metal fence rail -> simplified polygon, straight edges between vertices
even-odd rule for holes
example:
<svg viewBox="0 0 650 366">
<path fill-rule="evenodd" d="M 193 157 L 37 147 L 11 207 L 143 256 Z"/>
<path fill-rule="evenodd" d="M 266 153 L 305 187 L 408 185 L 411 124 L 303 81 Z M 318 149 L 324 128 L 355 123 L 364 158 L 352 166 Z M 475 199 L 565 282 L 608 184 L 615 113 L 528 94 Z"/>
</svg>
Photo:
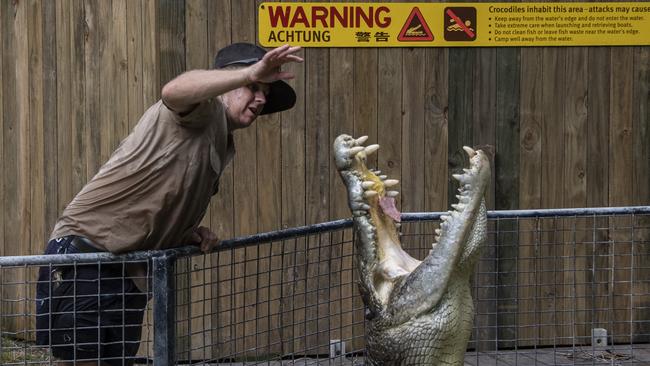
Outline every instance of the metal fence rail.
<svg viewBox="0 0 650 366">
<path fill-rule="evenodd" d="M 120 264 L 147 263 L 151 274 L 147 291 L 150 296 L 140 349 L 135 362 L 160 365 L 199 363 L 206 364 L 364 364 L 364 308 L 356 293 L 352 220 L 337 221 L 226 240 L 216 252 L 206 255 L 191 247 L 114 256 L 106 253 L 38 256 L 0 257 L 0 323 L 3 340 L 0 349 L 0 365 L 52 364 L 50 349 L 34 345 L 34 296 L 37 267 Z M 466 365 L 613 365 L 650 363 L 650 238 L 650 207 L 508 211 L 489 211 L 489 238 L 474 277 L 475 325 L 466 360 Z M 416 258 L 423 258 L 429 250 L 440 213 L 403 213 L 402 246 Z"/>
</svg>

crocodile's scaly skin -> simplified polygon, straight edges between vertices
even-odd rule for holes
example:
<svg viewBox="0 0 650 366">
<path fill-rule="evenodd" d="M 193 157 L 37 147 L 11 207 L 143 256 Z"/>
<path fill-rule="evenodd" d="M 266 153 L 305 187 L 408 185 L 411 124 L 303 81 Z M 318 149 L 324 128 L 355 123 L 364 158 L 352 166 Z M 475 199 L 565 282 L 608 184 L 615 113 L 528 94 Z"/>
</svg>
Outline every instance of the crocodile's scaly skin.
<svg viewBox="0 0 650 366">
<path fill-rule="evenodd" d="M 359 276 L 359 288 L 367 309 L 367 362 L 371 365 L 463 365 L 464 354 L 471 332 L 474 312 L 470 289 L 470 277 L 478 255 L 478 250 L 486 238 L 486 212 L 484 196 L 490 177 L 489 161 L 483 151 L 464 148 L 468 154 L 470 167 L 454 177 L 460 184 L 458 202 L 448 214 L 443 216 L 431 252 L 422 262 L 413 258 L 402 250 L 397 230 L 399 226 L 399 214 L 394 205 L 394 198 L 398 193 L 388 188 L 399 183 L 366 167 L 366 157 L 378 149 L 378 145 L 363 146 L 366 136 L 357 139 L 342 134 L 334 141 L 334 156 L 336 165 L 348 191 L 348 202 L 352 212 L 357 235 L 356 248 L 356 259 Z"/>
</svg>

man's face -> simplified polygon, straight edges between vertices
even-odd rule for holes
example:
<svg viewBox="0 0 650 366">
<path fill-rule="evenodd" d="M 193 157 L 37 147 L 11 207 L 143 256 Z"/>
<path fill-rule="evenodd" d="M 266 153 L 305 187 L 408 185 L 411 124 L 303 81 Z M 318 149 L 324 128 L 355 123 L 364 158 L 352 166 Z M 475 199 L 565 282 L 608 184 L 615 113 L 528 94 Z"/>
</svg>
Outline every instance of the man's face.
<svg viewBox="0 0 650 366">
<path fill-rule="evenodd" d="M 266 102 L 266 98 L 271 87 L 267 84 L 261 83 L 253 83 L 246 86 L 238 88 L 223 94 L 222 99 L 226 108 L 226 112 L 229 122 L 230 129 L 232 130 L 249 127 L 261 112 Z"/>
</svg>

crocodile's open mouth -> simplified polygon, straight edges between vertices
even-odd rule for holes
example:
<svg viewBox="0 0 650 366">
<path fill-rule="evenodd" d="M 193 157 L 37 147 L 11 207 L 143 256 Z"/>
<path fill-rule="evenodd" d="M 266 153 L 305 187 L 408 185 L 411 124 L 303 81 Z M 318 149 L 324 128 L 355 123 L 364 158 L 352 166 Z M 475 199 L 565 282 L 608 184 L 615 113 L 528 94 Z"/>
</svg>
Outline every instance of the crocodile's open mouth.
<svg viewBox="0 0 650 366">
<path fill-rule="evenodd" d="M 380 146 L 375 144 L 364 146 L 367 136 L 356 138 L 346 135 L 341 135 L 334 142 L 335 163 L 348 188 L 350 207 L 355 217 L 365 216 L 368 220 L 369 230 L 374 234 L 371 240 L 375 248 L 374 284 L 379 292 L 382 301 L 386 301 L 395 279 L 410 274 L 421 262 L 402 250 L 398 232 L 400 224 L 400 213 L 396 206 L 395 197 L 400 193 L 394 188 L 399 182 L 384 175 L 379 170 L 367 168 L 366 163 L 369 155 L 376 152 Z M 470 202 L 480 201 L 484 189 L 475 189 L 477 185 L 489 175 L 489 164 L 483 151 L 476 151 L 469 147 L 463 147 L 469 158 L 469 168 L 464 169 L 462 174 L 452 175 L 459 183 L 458 202 L 451 205 L 453 209 L 441 217 L 440 228 L 436 229 L 436 236 L 434 246 L 446 237 L 461 240 L 457 235 L 458 228 L 463 227 L 477 211 L 477 205 L 468 210 Z"/>
<path fill-rule="evenodd" d="M 396 365 L 429 364 L 462 365 L 466 345 L 471 333 L 472 303 L 469 285 L 472 268 L 478 256 L 478 250 L 486 240 L 487 218 L 484 197 L 490 178 L 490 166 L 486 155 L 480 150 L 476 151 L 468 147 L 464 148 L 469 157 L 469 167 L 453 177 L 459 184 L 458 200 L 449 212 L 442 216 L 431 251 L 422 261 L 413 258 L 402 249 L 399 235 L 400 217 L 395 198 L 399 193 L 395 188 L 400 182 L 366 166 L 368 156 L 379 149 L 378 145 L 363 146 L 368 137 L 355 138 L 342 134 L 333 142 L 335 163 L 348 192 L 348 203 L 353 215 L 355 232 L 355 252 L 359 281 L 359 290 L 367 309 L 366 315 L 369 322 L 367 351 L 370 364 L 387 364 Z"/>
</svg>

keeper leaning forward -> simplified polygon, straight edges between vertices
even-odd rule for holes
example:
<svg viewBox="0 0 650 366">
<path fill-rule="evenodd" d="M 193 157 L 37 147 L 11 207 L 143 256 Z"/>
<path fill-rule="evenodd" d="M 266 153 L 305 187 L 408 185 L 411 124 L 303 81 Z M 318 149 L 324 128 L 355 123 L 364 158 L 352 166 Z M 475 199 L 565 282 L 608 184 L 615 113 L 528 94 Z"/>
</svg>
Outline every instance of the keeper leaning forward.
<svg viewBox="0 0 650 366">
<path fill-rule="evenodd" d="M 122 142 L 109 159 L 68 205 L 57 222 L 44 254 L 82 253 L 106 251 L 117 254 L 133 251 L 162 249 L 191 244 L 200 245 L 201 251 L 210 252 L 218 242 L 217 236 L 206 227 L 199 226 L 213 195 L 217 192 L 220 175 L 234 155 L 233 131 L 250 126 L 258 115 L 280 112 L 294 106 L 296 98 L 294 90 L 282 80 L 293 78 L 291 73 L 281 71 L 281 66 L 287 63 L 304 61 L 297 54 L 299 47 L 284 46 L 268 51 L 249 43 L 236 43 L 221 49 L 215 57 L 214 69 L 187 71 L 163 86 L 161 99 L 146 111 L 131 133 Z M 41 267 L 37 289 L 37 344 L 50 346 L 54 357 L 64 364 L 87 365 L 130 365 L 139 347 L 144 310 L 147 302 L 145 269 L 141 265 L 123 268 L 122 264 L 93 264 L 73 266 Z"/>
</svg>

